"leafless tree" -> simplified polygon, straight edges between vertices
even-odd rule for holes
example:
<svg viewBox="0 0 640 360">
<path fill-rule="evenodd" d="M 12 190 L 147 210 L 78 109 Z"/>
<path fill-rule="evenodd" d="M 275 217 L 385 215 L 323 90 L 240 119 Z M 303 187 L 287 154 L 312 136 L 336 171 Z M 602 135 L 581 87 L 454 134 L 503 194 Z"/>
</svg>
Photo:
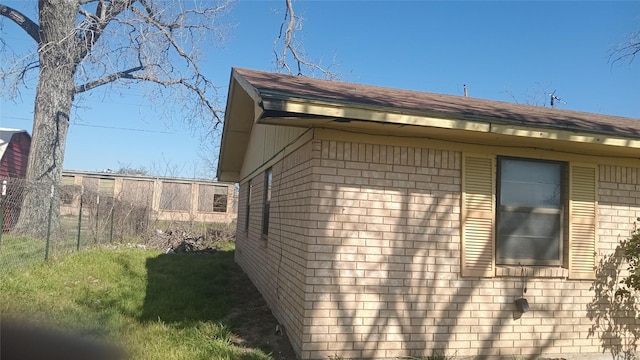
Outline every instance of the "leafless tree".
<svg viewBox="0 0 640 360">
<path fill-rule="evenodd" d="M 216 107 L 216 87 L 204 74 L 200 66 L 198 49 L 203 42 L 221 38 L 219 16 L 228 9 L 230 0 L 200 3 L 174 0 L 38 0 L 37 5 L 37 19 L 31 19 L 25 14 L 0 2 L 0 16 L 18 25 L 32 40 L 34 50 L 26 56 L 17 55 L 10 61 L 3 59 L 0 71 L 0 81 L 14 96 L 19 86 L 30 76 L 37 77 L 32 142 L 27 173 L 27 180 L 56 184 L 60 181 L 65 145 L 72 106 L 77 96 L 95 88 L 116 82 L 122 82 L 129 85 L 143 82 L 157 85 L 157 98 L 174 106 L 188 106 L 194 121 L 204 121 L 205 131 L 213 131 L 215 124 L 221 121 L 221 110 Z M 48 189 L 46 197 L 33 191 L 26 194 L 16 230 L 35 235 L 42 234 L 47 217 Z M 57 219 L 58 207 L 54 206 L 52 219 Z"/>
<path fill-rule="evenodd" d="M 610 57 L 611 62 L 614 63 L 620 61 L 628 60 L 630 64 L 634 59 L 637 54 L 640 53 L 640 30 L 638 32 L 631 34 L 626 41 L 614 47 Z"/>
<path fill-rule="evenodd" d="M 275 39 L 273 47 L 275 62 L 278 71 L 298 76 L 307 75 L 313 76 L 317 75 L 329 79 L 337 79 L 339 75 L 328 67 L 322 67 L 317 63 L 309 60 L 300 43 L 295 36 L 302 30 L 303 19 L 295 14 L 293 4 L 293 0 L 285 0 L 285 11 L 284 18 L 281 24 L 278 37 Z"/>
<path fill-rule="evenodd" d="M 118 162 L 118 169 L 114 171 L 115 174 L 126 175 L 140 175 L 144 176 L 149 174 L 146 168 L 142 166 L 135 167 L 133 166 L 129 163 L 124 163 Z"/>
<path fill-rule="evenodd" d="M 507 95 L 511 98 L 514 103 L 519 104 L 523 104 L 535 106 L 547 106 L 547 102 L 550 96 L 552 82 L 550 81 L 544 84 L 537 82 L 527 88 L 520 99 L 510 88 L 506 88 L 500 92 Z"/>
</svg>

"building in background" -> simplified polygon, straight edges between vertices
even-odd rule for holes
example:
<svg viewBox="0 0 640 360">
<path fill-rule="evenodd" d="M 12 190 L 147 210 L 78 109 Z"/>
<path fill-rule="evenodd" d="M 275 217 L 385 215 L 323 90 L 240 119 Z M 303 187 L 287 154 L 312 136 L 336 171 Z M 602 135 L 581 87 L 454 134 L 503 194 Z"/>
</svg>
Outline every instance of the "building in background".
<svg viewBox="0 0 640 360">
<path fill-rule="evenodd" d="M 26 130 L 4 128 L 0 128 L 0 179 L 9 183 L 25 177 L 27 168 L 31 137 Z M 18 219 L 20 212 L 20 206 L 15 204 L 21 204 L 23 199 L 21 191 L 8 198 L 6 194 L 2 194 L 2 231 L 6 232 L 11 230 Z"/>
<path fill-rule="evenodd" d="M 209 180 L 172 177 L 160 177 L 116 174 L 107 172 L 92 172 L 68 170 L 64 170 L 62 176 L 61 215 L 77 215 L 79 209 L 80 193 L 96 195 L 91 197 L 83 196 L 84 201 L 103 202 L 113 200 L 131 205 L 130 209 L 146 209 L 149 215 L 148 221 L 215 223 L 229 223 L 236 220 L 235 187 L 233 183 L 226 183 Z"/>
<path fill-rule="evenodd" d="M 26 130 L 0 128 L 0 177 L 5 178 L 24 178 L 26 172 L 31 141 L 31 137 Z"/>
</svg>

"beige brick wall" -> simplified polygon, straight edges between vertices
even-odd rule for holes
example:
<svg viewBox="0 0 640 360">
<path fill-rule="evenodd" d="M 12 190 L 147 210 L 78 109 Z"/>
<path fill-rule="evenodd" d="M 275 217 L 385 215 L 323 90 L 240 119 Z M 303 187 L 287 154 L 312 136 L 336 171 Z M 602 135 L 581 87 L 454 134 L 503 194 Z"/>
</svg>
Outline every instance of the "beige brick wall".
<svg viewBox="0 0 640 360">
<path fill-rule="evenodd" d="M 245 231 L 248 182 L 241 183 L 238 210 L 238 225 L 236 251 L 236 260 L 242 267 L 265 298 L 274 314 L 284 326 L 294 348 L 299 354 L 302 346 L 302 323 L 303 315 L 305 270 L 307 258 L 307 244 L 305 240 L 309 227 L 316 228 L 315 224 L 310 225 L 308 208 L 312 198 L 317 198 L 317 192 L 311 191 L 311 155 L 312 143 L 307 143 L 272 166 L 272 198 L 270 208 L 270 218 L 269 233 L 267 237 L 262 236 L 262 221 L 264 186 L 264 170 L 254 175 L 251 182 L 253 187 L 250 204 L 249 231 Z"/>
<path fill-rule="evenodd" d="M 567 270 L 560 268 L 530 268 L 526 296 L 533 311 L 520 315 L 513 302 L 521 295 L 522 282 L 518 269 L 501 267 L 494 279 L 460 278 L 460 230 L 461 153 L 452 151 L 330 141 L 320 141 L 319 159 L 314 160 L 314 189 L 320 191 L 310 218 L 318 220 L 318 231 L 311 232 L 306 293 L 303 358 L 324 359 L 334 354 L 355 358 L 391 358 L 399 356 L 426 356 L 437 348 L 458 356 L 505 356 L 539 354 L 574 354 L 578 359 L 587 353 L 598 354 L 614 334 L 602 335 L 594 324 L 597 319 L 611 321 L 593 305 L 602 298 L 596 298 L 592 281 L 566 280 Z M 620 236 L 628 236 L 634 219 L 640 214 L 640 188 L 630 169 L 602 166 L 600 181 L 600 252 L 604 255 L 613 249 Z M 620 323 L 634 322 L 629 319 L 621 319 Z M 611 171 L 619 178 L 612 179 Z"/>
<path fill-rule="evenodd" d="M 256 284 L 281 322 L 286 326 L 295 349 L 303 359 L 324 359 L 336 355 L 345 358 L 393 358 L 401 356 L 426 356 L 436 349 L 461 358 L 468 356 L 524 356 L 541 353 L 578 359 L 589 354 L 596 356 L 611 350 L 615 343 L 629 341 L 626 332 L 638 325 L 634 319 L 612 317 L 611 298 L 597 288 L 607 282 L 566 280 L 567 270 L 562 268 L 529 268 L 526 297 L 533 311 L 523 314 L 517 312 L 513 301 L 521 295 L 522 282 L 518 268 L 499 267 L 495 278 L 485 279 L 460 277 L 460 221 L 461 153 L 454 151 L 408 147 L 323 140 L 313 140 L 273 166 L 274 181 L 270 235 L 266 241 L 261 236 L 263 172 L 254 176 L 249 233 L 243 231 L 246 197 L 246 182 L 241 188 L 239 204 L 238 261 Z M 629 235 L 640 209 L 639 169 L 599 166 L 599 260 L 605 262 L 619 240 Z M 602 332 L 607 323 L 616 325 L 616 331 Z"/>
<path fill-rule="evenodd" d="M 632 348 L 638 342 L 638 330 L 640 326 L 640 309 L 639 305 L 622 303 L 615 299 L 615 291 L 609 289 L 617 287 L 622 276 L 626 275 L 626 265 L 620 261 L 621 257 L 610 255 L 617 253 L 616 248 L 619 242 L 630 237 L 633 231 L 640 226 L 638 219 L 640 215 L 640 168 L 605 165 L 599 165 L 599 205 L 598 221 L 599 233 L 599 259 L 598 277 L 592 286 L 592 299 L 588 306 L 588 315 L 598 343 L 605 352 L 612 353 Z"/>
</svg>

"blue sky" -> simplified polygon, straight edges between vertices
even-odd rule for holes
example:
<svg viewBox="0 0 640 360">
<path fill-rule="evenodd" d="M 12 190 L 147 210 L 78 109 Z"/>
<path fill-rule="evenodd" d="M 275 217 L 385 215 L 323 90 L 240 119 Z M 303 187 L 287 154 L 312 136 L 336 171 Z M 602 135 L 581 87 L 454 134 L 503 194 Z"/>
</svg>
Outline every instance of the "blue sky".
<svg viewBox="0 0 640 360">
<path fill-rule="evenodd" d="M 297 35 L 310 59 L 339 73 L 342 81 L 447 94 L 462 95 L 464 83 L 472 97 L 545 106 L 549 106 L 547 94 L 553 91 L 567 103 L 557 107 L 572 110 L 640 118 L 640 60 L 611 64 L 610 55 L 613 47 L 640 29 L 640 1 L 569 2 L 479 1 L 468 2 L 402 1 L 313 1 L 295 0 L 295 12 L 303 18 L 303 29 Z M 97 88 L 79 103 L 72 114 L 65 158 L 65 169 L 94 171 L 126 165 L 145 168 L 155 174 L 191 177 L 204 177 L 211 173 L 201 158 L 218 154 L 204 154 L 196 134 L 181 119 L 159 120 L 166 110 L 146 103 L 139 88 Z M 238 1 L 223 21 L 231 26 L 222 45 L 213 40 L 203 46 L 205 72 L 220 86 L 220 101 L 223 108 L 231 66 L 274 71 L 272 47 L 282 19 L 284 1 Z M 11 100 L 3 93 L 0 105 L 0 126 L 31 130 L 35 84 L 30 84 L 19 99 Z M 9 44 L 29 44 L 29 39 L 14 25 L 5 19 L 3 37 Z M 27 1 L 7 1 L 10 5 L 29 13 L 35 6 Z"/>
</svg>

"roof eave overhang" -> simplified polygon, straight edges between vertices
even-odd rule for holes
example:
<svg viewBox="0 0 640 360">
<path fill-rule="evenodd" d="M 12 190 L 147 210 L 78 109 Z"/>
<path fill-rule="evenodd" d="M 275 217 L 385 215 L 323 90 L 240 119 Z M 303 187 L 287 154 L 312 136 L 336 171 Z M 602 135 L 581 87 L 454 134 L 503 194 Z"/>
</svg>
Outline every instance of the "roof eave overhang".
<svg viewBox="0 0 640 360">
<path fill-rule="evenodd" d="M 466 114 L 451 114 L 434 111 L 419 111 L 351 102 L 341 103 L 322 98 L 299 97 L 295 94 L 255 88 L 248 80 L 232 69 L 217 174 L 219 181 L 237 182 L 241 180 L 242 163 L 245 156 L 252 129 L 255 123 L 309 128 L 314 127 L 338 129 L 359 129 L 363 131 L 395 129 L 394 131 L 411 132 L 419 128 L 424 132 L 432 132 L 447 139 L 475 139 L 489 141 L 497 138 L 515 143 L 522 140 L 537 141 L 552 150 L 551 143 L 561 143 L 563 147 L 574 146 L 581 147 L 588 146 L 592 152 L 615 155 L 640 149 L 640 138 L 619 135 L 613 132 L 602 132 L 555 127 L 543 125 L 538 126 L 491 117 L 473 116 Z"/>
<path fill-rule="evenodd" d="M 339 123 L 350 122 L 377 123 L 383 125 L 413 126 L 471 132 L 482 134 L 491 134 L 508 136 L 557 140 L 568 142 L 640 149 L 640 138 L 621 136 L 614 133 L 595 132 L 540 126 L 523 125 L 493 118 L 473 117 L 447 118 L 438 113 L 399 112 L 398 109 L 378 107 L 359 107 L 348 104 L 333 103 L 314 99 L 308 99 L 289 97 L 275 93 L 262 93 L 262 106 L 265 111 L 263 115 L 258 121 L 267 124 L 275 124 L 307 127 L 311 124 L 327 127 L 340 127 Z M 286 118 L 280 116 L 268 117 L 271 112 L 278 114 L 289 114 Z M 318 120 L 325 117 L 325 121 Z"/>
</svg>

